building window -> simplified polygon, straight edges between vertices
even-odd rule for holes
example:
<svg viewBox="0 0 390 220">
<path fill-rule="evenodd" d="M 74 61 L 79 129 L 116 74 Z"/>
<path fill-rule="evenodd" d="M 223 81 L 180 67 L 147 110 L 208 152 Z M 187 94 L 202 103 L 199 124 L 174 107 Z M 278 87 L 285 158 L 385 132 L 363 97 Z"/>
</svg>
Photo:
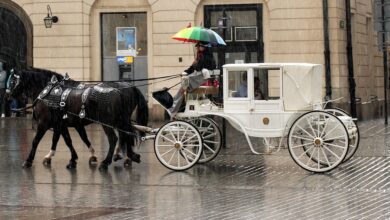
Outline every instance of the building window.
<svg viewBox="0 0 390 220">
<path fill-rule="evenodd" d="M 228 22 L 228 26 L 229 26 L 226 30 L 225 41 L 229 42 L 238 41 L 244 42 L 245 41 L 258 41 L 257 18 L 257 10 L 241 10 L 243 9 L 236 10 L 233 8 L 226 11 L 226 15 L 230 18 Z M 211 11 L 209 17 L 210 15 L 210 28 L 217 32 L 222 36 L 223 35 L 222 30 L 218 28 L 218 18 L 222 16 L 223 12 L 221 9 L 217 11 Z"/>
</svg>

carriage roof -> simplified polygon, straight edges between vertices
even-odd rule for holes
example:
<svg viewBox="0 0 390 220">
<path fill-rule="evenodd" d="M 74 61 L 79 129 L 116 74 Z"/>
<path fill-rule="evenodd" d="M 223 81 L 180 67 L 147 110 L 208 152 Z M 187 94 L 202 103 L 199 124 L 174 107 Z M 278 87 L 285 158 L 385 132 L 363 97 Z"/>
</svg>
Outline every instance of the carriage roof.
<svg viewBox="0 0 390 220">
<path fill-rule="evenodd" d="M 302 63 L 244 63 L 240 64 L 226 64 L 222 67 L 227 68 L 245 68 L 243 69 L 250 68 L 279 68 L 291 66 L 304 68 L 307 67 L 321 66 L 320 64 Z"/>
<path fill-rule="evenodd" d="M 302 63 L 245 63 L 243 64 L 227 64 L 223 66 L 224 70 L 224 75 L 227 74 L 226 70 L 238 70 L 261 69 L 281 69 L 282 73 L 280 82 L 281 92 L 285 110 L 299 110 L 308 109 L 315 103 L 321 103 L 323 96 L 323 84 L 322 73 L 323 75 L 322 65 L 318 64 Z"/>
</svg>

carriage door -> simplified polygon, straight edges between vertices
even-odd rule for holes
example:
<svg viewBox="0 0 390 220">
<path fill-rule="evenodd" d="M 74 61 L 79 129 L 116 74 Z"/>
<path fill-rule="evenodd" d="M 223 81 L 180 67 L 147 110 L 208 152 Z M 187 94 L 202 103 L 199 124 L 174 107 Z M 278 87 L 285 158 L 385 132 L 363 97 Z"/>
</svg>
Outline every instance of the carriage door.
<svg viewBox="0 0 390 220">
<path fill-rule="evenodd" d="M 282 71 L 280 67 L 263 67 L 259 68 L 253 68 L 253 79 L 250 81 L 253 82 L 253 89 L 250 91 L 253 95 L 251 106 L 252 112 L 251 117 L 252 128 L 259 129 L 279 129 L 284 128 L 283 119 L 283 107 L 281 98 L 282 96 L 281 92 L 282 84 Z"/>
<path fill-rule="evenodd" d="M 101 13 L 101 37 L 102 59 L 102 78 L 104 81 L 117 80 L 127 80 L 148 78 L 147 61 L 147 19 L 146 12 L 126 12 L 122 13 Z M 140 89 L 144 95 L 147 94 L 147 86 L 141 86 Z M 135 82 L 134 85 L 142 85 L 146 82 Z"/>
<path fill-rule="evenodd" d="M 221 35 L 225 40 L 227 45 L 223 47 L 213 48 L 214 52 L 214 56 L 217 62 L 217 67 L 220 68 L 223 64 L 236 63 L 258 63 L 264 61 L 263 36 L 262 27 L 262 4 L 244 4 L 240 5 L 217 5 L 205 6 L 204 10 L 205 12 L 205 27 L 212 29 Z M 226 17 L 226 28 L 221 28 L 221 25 L 217 25 L 225 13 Z"/>
</svg>

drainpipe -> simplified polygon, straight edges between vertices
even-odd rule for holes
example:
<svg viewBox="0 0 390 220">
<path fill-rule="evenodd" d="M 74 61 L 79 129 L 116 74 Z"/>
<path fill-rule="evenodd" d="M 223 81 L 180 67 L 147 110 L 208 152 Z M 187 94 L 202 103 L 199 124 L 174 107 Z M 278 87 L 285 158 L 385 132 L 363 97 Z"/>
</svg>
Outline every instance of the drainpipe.
<svg viewBox="0 0 390 220">
<path fill-rule="evenodd" d="M 350 106 L 351 114 L 353 118 L 356 118 L 357 114 L 356 109 L 356 103 L 355 88 L 356 86 L 354 78 L 353 60 L 352 45 L 351 21 L 351 17 L 350 0 L 345 0 L 346 20 L 347 43 L 347 48 L 346 46 L 347 51 L 348 69 L 348 80 L 349 84 L 350 102 Z"/>
<path fill-rule="evenodd" d="M 327 100 L 331 100 L 332 96 L 331 77 L 330 55 L 329 36 L 329 29 L 328 24 L 329 20 L 328 11 L 328 0 L 323 0 L 323 23 L 324 43 L 324 49 L 325 69 L 326 91 L 326 95 L 325 99 Z"/>
<path fill-rule="evenodd" d="M 382 35 L 383 53 L 383 57 L 384 75 L 384 99 L 385 99 L 384 103 L 385 125 L 389 124 L 388 123 L 388 107 L 387 86 L 388 75 L 387 62 L 387 49 L 386 42 L 385 21 L 385 8 L 384 10 L 385 5 L 385 1 L 383 0 L 381 0 L 381 5 L 382 5 L 381 9 L 382 17 L 382 27 L 383 31 Z"/>
</svg>

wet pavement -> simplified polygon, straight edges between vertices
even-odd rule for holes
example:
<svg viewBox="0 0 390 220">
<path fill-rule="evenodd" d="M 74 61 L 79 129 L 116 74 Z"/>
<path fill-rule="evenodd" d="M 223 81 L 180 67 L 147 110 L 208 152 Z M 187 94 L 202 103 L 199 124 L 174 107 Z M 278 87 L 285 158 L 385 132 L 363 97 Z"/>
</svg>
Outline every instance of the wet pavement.
<svg viewBox="0 0 390 220">
<path fill-rule="evenodd" d="M 361 142 L 355 157 L 327 174 L 314 174 L 306 171 L 297 166 L 290 157 L 287 149 L 283 149 L 272 155 L 252 155 L 243 135 L 228 127 L 228 144 L 213 161 L 203 165 L 197 165 L 184 172 L 175 172 L 169 170 L 159 163 L 153 151 L 153 141 L 148 141 L 135 151 L 140 152 L 142 162 L 129 168 L 123 168 L 123 161 L 114 162 L 106 172 L 100 172 L 97 167 L 88 165 L 89 153 L 77 133 L 71 128 L 73 143 L 79 155 L 77 170 L 69 170 L 65 167 L 71 155 L 61 137 L 55 158 L 50 167 L 44 166 L 41 161 L 48 152 L 51 145 L 52 131 L 47 133 L 39 146 L 33 167 L 25 170 L 20 166 L 28 154 L 35 131 L 32 128 L 31 120 L 24 118 L 0 119 L 0 220 L 13 219 L 390 219 L 390 127 L 383 126 L 383 120 L 360 122 Z M 105 156 L 108 143 L 100 126 L 93 125 L 87 127 L 88 136 L 96 150 L 99 161 Z M 258 139 L 252 139 L 260 150 L 262 141 Z"/>
</svg>

